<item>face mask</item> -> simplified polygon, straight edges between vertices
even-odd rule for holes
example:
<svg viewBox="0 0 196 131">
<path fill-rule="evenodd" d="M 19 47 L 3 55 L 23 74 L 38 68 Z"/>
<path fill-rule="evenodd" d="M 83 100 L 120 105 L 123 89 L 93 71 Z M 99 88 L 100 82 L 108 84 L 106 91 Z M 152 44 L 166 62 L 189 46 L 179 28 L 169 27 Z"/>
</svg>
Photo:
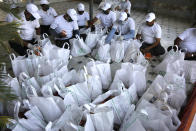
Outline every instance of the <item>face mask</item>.
<svg viewBox="0 0 196 131">
<path fill-rule="evenodd" d="M 127 21 L 119 21 L 119 24 L 124 25 L 126 22 Z"/>
<path fill-rule="evenodd" d="M 46 11 L 49 9 L 49 5 L 43 5 L 42 8 L 45 12 Z"/>
<path fill-rule="evenodd" d="M 125 0 L 122 0 L 122 2 L 125 2 Z"/>
<path fill-rule="evenodd" d="M 107 10 L 102 12 L 107 15 L 109 14 L 109 11 L 108 12 Z"/>
<path fill-rule="evenodd" d="M 35 18 L 32 14 L 30 17 L 30 21 L 34 21 L 35 19 Z"/>
<path fill-rule="evenodd" d="M 72 22 L 73 21 L 70 16 L 69 16 L 67 20 L 68 22 Z"/>
<path fill-rule="evenodd" d="M 84 12 L 85 11 L 78 11 L 78 12 L 81 16 Z"/>
</svg>

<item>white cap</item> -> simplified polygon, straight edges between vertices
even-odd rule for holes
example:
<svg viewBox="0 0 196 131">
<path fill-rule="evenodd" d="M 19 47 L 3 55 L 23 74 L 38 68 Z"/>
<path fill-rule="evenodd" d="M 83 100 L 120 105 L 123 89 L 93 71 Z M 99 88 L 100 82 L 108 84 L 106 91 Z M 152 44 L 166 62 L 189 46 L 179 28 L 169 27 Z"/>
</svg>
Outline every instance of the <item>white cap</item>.
<svg viewBox="0 0 196 131">
<path fill-rule="evenodd" d="M 37 19 L 41 18 L 39 14 L 38 13 L 38 7 L 35 5 L 31 3 L 29 4 L 27 4 L 26 7 L 27 11 L 30 13 Z"/>
<path fill-rule="evenodd" d="M 46 0 L 41 0 L 40 3 L 40 5 L 47 4 L 45 5 L 51 4 Z"/>
<path fill-rule="evenodd" d="M 75 9 L 69 9 L 68 8 L 67 13 L 71 18 L 74 22 L 75 21 L 77 20 L 77 11 L 76 13 Z"/>
<path fill-rule="evenodd" d="M 84 11 L 85 9 L 85 8 L 84 4 L 80 3 L 79 5 L 78 3 L 78 11 Z"/>
<path fill-rule="evenodd" d="M 100 8 L 105 11 L 111 8 L 111 4 L 107 3 L 106 3 Z"/>
<path fill-rule="evenodd" d="M 120 21 L 125 21 L 126 18 L 127 20 L 127 13 L 125 12 L 121 12 L 119 18 Z"/>
<path fill-rule="evenodd" d="M 146 17 L 146 21 L 149 22 L 151 22 L 156 19 L 155 14 L 153 13 L 148 13 Z"/>
</svg>

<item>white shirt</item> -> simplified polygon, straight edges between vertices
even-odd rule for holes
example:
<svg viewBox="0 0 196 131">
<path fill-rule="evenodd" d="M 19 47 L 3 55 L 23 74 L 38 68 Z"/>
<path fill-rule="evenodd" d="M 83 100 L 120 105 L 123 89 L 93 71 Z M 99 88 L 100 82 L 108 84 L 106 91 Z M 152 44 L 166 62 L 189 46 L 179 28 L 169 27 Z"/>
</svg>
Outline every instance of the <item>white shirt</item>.
<svg viewBox="0 0 196 131">
<path fill-rule="evenodd" d="M 7 13 L 6 20 L 9 24 L 10 23 L 18 20 L 13 14 L 9 13 L 8 15 Z"/>
<path fill-rule="evenodd" d="M 19 23 L 22 24 L 18 27 L 22 29 L 19 31 L 19 34 L 21 38 L 21 39 L 26 40 L 32 40 L 34 37 L 34 32 L 36 31 L 35 29 L 40 27 L 39 21 L 40 20 L 36 19 L 33 21 L 27 21 L 25 17 L 24 12 L 22 12 L 21 16 L 21 20 L 19 20 Z"/>
<path fill-rule="evenodd" d="M 78 21 L 77 19 L 78 25 L 79 26 L 86 26 L 87 25 L 87 21 L 90 20 L 89 15 L 89 13 L 88 12 L 84 12 L 82 15 L 78 14 L 77 17 Z"/>
<path fill-rule="evenodd" d="M 73 35 L 73 30 L 77 30 L 79 29 L 78 26 L 77 21 L 68 22 L 68 21 L 64 19 L 64 15 L 59 15 L 61 16 L 56 17 L 54 21 L 51 25 L 50 28 L 55 29 L 57 33 L 61 33 L 62 31 L 66 31 L 67 35 L 66 38 L 62 38 L 64 39 L 68 39 L 72 37 Z"/>
<path fill-rule="evenodd" d="M 183 49 L 187 49 L 187 51 L 192 53 L 195 52 L 196 52 L 196 28 L 190 28 L 188 29 L 178 36 L 182 41 L 180 44 L 180 47 Z"/>
<path fill-rule="evenodd" d="M 54 10 L 51 6 L 47 11 L 43 11 L 41 8 L 39 11 L 39 15 L 40 13 L 41 18 L 42 22 L 41 20 L 41 25 L 51 25 L 57 15 L 56 10 L 55 12 L 55 8 Z"/>
<path fill-rule="evenodd" d="M 129 1 L 124 1 L 126 2 L 122 2 L 121 1 L 120 6 L 121 11 L 125 11 L 127 8 L 129 15 L 131 11 L 131 2 Z"/>
<path fill-rule="evenodd" d="M 116 19 L 116 15 L 113 11 L 109 11 L 111 12 L 107 15 L 102 13 L 100 13 L 95 17 L 97 18 L 101 21 L 101 25 L 104 27 L 110 27 L 115 23 Z"/>
<path fill-rule="evenodd" d="M 153 26 L 149 26 L 145 24 L 147 23 L 145 22 L 141 24 L 138 31 L 138 34 L 141 34 L 141 36 L 144 42 L 148 43 L 149 44 L 153 44 L 156 40 L 156 38 L 161 38 L 162 32 L 161 27 L 156 23 L 155 22 Z"/>
<path fill-rule="evenodd" d="M 128 18 L 127 21 L 126 20 L 124 24 L 119 24 L 117 21 L 114 25 L 113 28 L 117 29 L 117 32 L 122 33 L 120 34 L 124 35 L 128 33 L 132 30 L 135 30 L 135 22 L 132 18 Z"/>
</svg>

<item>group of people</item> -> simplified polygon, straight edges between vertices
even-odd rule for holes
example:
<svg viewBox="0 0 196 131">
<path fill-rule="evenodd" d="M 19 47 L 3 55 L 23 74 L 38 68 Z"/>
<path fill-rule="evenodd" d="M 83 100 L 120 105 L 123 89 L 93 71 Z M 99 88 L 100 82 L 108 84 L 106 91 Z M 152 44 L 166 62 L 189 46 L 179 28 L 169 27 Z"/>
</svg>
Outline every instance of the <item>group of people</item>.
<svg viewBox="0 0 196 131">
<path fill-rule="evenodd" d="M 50 7 L 50 3 L 46 0 L 41 0 L 40 3 L 41 9 L 39 10 L 37 6 L 31 3 L 27 5 L 25 10 L 20 15 L 21 19 L 18 19 L 11 14 L 9 14 L 6 20 L 9 22 L 17 21 L 21 24 L 19 28 L 22 28 L 19 33 L 21 38 L 23 41 L 23 46 L 22 46 L 14 41 L 9 41 L 10 46 L 17 52 L 21 55 L 25 55 L 27 48 L 36 48 L 35 43 L 40 41 L 40 35 L 44 33 L 48 34 L 54 38 L 57 46 L 62 47 L 65 42 L 69 42 L 69 40 L 73 38 L 77 35 L 85 39 L 86 35 L 80 33 L 80 30 L 85 29 L 91 28 L 91 31 L 94 31 L 95 23 L 99 20 L 101 24 L 101 28 L 107 29 L 107 36 L 104 43 L 110 43 L 112 39 L 123 40 L 137 39 L 141 41 L 142 45 L 140 49 L 143 54 L 149 53 L 153 56 L 159 56 L 165 54 L 165 49 L 161 45 L 160 40 L 161 42 L 162 31 L 160 25 L 156 21 L 156 17 L 154 13 L 149 13 L 146 15 L 145 22 L 140 25 L 139 29 L 136 34 L 135 26 L 135 22 L 133 18 L 131 18 L 131 4 L 129 0 L 120 0 L 120 4 L 114 9 L 119 12 L 118 16 L 116 12 L 112 11 L 112 5 L 109 3 L 105 3 L 100 6 L 100 13 L 97 14 L 94 19 L 90 20 L 88 12 L 85 11 L 85 7 L 83 3 L 78 4 L 77 11 L 74 9 L 68 9 L 65 14 L 58 16 L 54 8 Z M 192 28 L 187 30 L 183 33 L 175 40 L 174 44 L 181 48 L 185 48 L 187 53 L 186 54 L 186 59 L 196 59 L 196 28 Z M 17 8 L 15 5 L 10 8 Z"/>
</svg>

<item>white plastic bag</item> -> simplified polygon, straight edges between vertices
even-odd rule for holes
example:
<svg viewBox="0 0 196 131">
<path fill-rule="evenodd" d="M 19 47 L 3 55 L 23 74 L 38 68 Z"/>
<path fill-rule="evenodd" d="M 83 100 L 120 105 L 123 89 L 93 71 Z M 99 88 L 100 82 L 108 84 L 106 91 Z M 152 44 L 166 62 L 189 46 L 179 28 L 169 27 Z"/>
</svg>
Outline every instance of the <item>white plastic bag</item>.
<svg viewBox="0 0 196 131">
<path fill-rule="evenodd" d="M 90 33 L 92 32 L 88 33 L 85 41 L 86 45 L 92 49 L 93 48 L 96 46 L 99 36 L 98 34 L 94 33 Z"/>
<path fill-rule="evenodd" d="M 179 50 L 178 49 L 177 47 L 177 51 L 173 51 L 175 50 L 173 49 L 169 52 L 167 54 L 162 62 L 154 68 L 154 71 L 161 74 L 165 74 L 167 71 L 168 66 L 178 60 L 181 61 L 181 60 L 183 61 L 185 57 L 185 53 L 184 53 Z"/>
<path fill-rule="evenodd" d="M 52 97 L 45 98 L 43 97 L 31 97 L 30 99 L 30 103 L 33 105 L 37 106 L 43 115 L 44 119 L 48 122 L 50 121 L 54 121 L 61 116 L 63 112 L 62 112 L 60 108 L 57 104 Z"/>
<path fill-rule="evenodd" d="M 76 84 L 77 85 L 73 85 L 71 86 L 66 88 L 67 93 L 70 93 L 73 97 L 75 101 L 76 101 L 79 106 L 82 106 L 84 104 L 89 103 L 91 102 L 90 91 L 89 87 L 88 86 L 86 80 L 85 82 Z M 65 101 L 67 101 L 66 99 Z"/>
<path fill-rule="evenodd" d="M 112 108 L 114 113 L 114 123 L 119 125 L 122 124 L 123 121 L 128 110 L 129 109 L 131 108 L 131 103 L 133 103 L 135 101 L 132 95 L 130 94 L 132 93 L 131 90 L 123 89 L 122 90 L 120 95 L 113 98 L 109 100 L 102 104 L 98 105 L 98 107 L 100 107 L 107 106 Z M 136 89 L 135 92 L 136 94 Z M 124 102 L 121 102 L 122 101 Z"/>
<path fill-rule="evenodd" d="M 71 106 L 66 107 L 66 109 L 62 115 L 52 123 L 51 122 L 49 123 L 48 124 L 45 129 L 48 131 L 57 131 L 61 130 L 66 131 L 73 131 L 74 129 L 71 125 L 71 123 L 75 125 L 78 125 L 82 117 L 82 113 L 83 114 L 81 109 L 78 107 L 73 105 L 69 105 Z"/>
<path fill-rule="evenodd" d="M 91 99 L 94 100 L 96 98 L 98 98 L 96 97 L 102 94 L 102 84 L 100 79 L 99 76 L 93 75 L 95 76 L 91 76 L 87 75 L 87 82 L 91 95 Z"/>
<path fill-rule="evenodd" d="M 16 57 L 15 54 L 11 53 L 13 54 L 10 54 L 10 58 L 12 66 L 13 71 L 15 76 L 18 77 L 21 72 L 24 72 L 28 74 L 28 70 L 25 62 L 25 56 L 20 56 Z"/>
<path fill-rule="evenodd" d="M 112 109 L 107 107 L 102 107 L 98 108 L 99 107 L 95 108 L 93 113 L 95 114 L 90 114 L 90 116 L 93 122 L 94 127 L 96 131 L 109 131 L 113 130 L 114 115 Z"/>
<path fill-rule="evenodd" d="M 25 113 L 25 117 L 26 115 L 27 119 L 19 119 L 19 123 L 28 130 L 35 131 L 41 131 L 45 128 L 46 124 L 44 119 L 41 113 L 37 107 L 35 106 L 33 107 L 32 108 L 32 109 Z"/>
<path fill-rule="evenodd" d="M 75 57 L 82 56 L 89 54 L 91 51 L 91 49 L 84 43 L 83 39 L 82 39 L 78 37 L 76 38 L 78 39 L 73 39 L 70 41 L 72 44 L 71 55 Z"/>
<path fill-rule="evenodd" d="M 11 88 L 18 97 L 22 97 L 21 94 L 22 96 L 22 91 L 18 81 L 17 78 L 12 78 L 10 82 L 8 84 L 9 88 L 10 86 Z"/>
<path fill-rule="evenodd" d="M 97 53 L 95 57 L 96 59 L 104 62 L 110 62 L 111 61 L 110 50 L 110 45 L 108 44 L 104 44 L 106 45 L 102 45 L 98 48 Z"/>
<path fill-rule="evenodd" d="M 70 48 L 68 43 L 64 43 L 63 47 L 61 48 L 57 47 L 53 47 L 51 51 L 50 52 L 51 57 L 49 57 L 53 59 L 51 60 L 56 59 L 61 59 L 66 63 L 68 64 L 68 61 L 70 57 Z M 67 45 L 68 47 L 68 49 L 65 49 L 64 46 Z"/>
<path fill-rule="evenodd" d="M 111 57 L 112 61 L 119 63 L 121 62 L 124 57 L 125 50 L 124 47 L 124 42 L 122 41 L 115 41 L 117 42 L 112 42 L 110 50 Z"/>
<path fill-rule="evenodd" d="M 110 64 L 108 63 L 96 62 L 92 61 L 88 63 L 87 64 L 86 66 L 88 73 L 89 74 L 93 76 L 96 75 L 100 77 L 102 84 L 102 88 L 104 89 L 108 89 L 111 83 L 112 79 L 111 75 L 111 71 Z"/>
</svg>

